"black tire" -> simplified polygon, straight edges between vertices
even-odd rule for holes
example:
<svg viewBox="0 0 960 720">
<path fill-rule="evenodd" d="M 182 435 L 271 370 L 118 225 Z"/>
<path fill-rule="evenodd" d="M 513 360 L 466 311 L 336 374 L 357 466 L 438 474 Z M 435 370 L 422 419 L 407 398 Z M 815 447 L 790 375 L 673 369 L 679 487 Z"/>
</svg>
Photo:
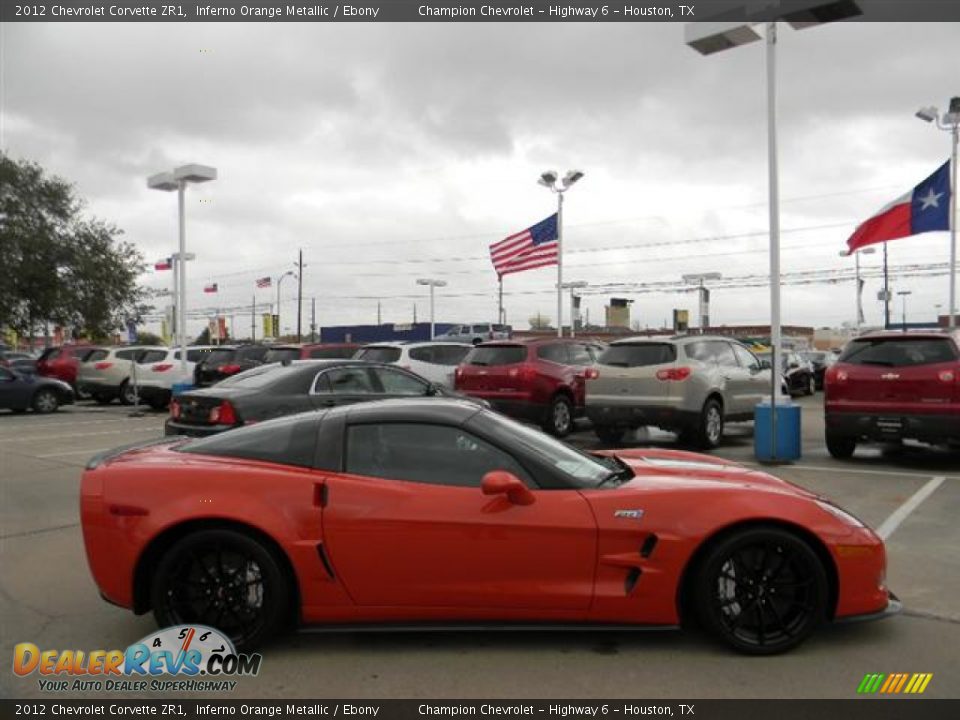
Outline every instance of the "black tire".
<svg viewBox="0 0 960 720">
<path fill-rule="evenodd" d="M 92 396 L 96 403 L 102 405 L 106 405 L 111 403 L 113 399 L 111 396 L 100 393 L 94 393 Z"/>
<path fill-rule="evenodd" d="M 599 425 L 594 425 L 594 431 L 597 436 L 603 443 L 611 445 L 619 445 L 622 441 L 626 431 L 623 427 Z"/>
<path fill-rule="evenodd" d="M 857 443 L 856 438 L 848 436 L 837 435 L 829 432 L 827 432 L 825 436 L 826 445 L 829 453 L 834 459 L 849 459 L 854 454 Z"/>
<path fill-rule="evenodd" d="M 722 442 L 724 427 L 723 408 L 721 403 L 715 398 L 709 398 L 703 405 L 697 427 L 689 434 L 695 445 L 701 449 L 710 450 L 719 446 Z"/>
<path fill-rule="evenodd" d="M 46 414 L 54 412 L 59 408 L 60 400 L 55 391 L 41 387 L 34 395 L 32 399 L 31 405 L 34 411 L 41 414 Z"/>
<path fill-rule="evenodd" d="M 119 392 L 119 398 L 122 405 L 131 405 L 135 404 L 136 388 L 126 380 L 120 385 Z"/>
<path fill-rule="evenodd" d="M 238 649 L 252 650 L 285 630 L 292 597 L 290 580 L 277 557 L 261 543 L 247 535 L 233 530 L 204 530 L 190 534 L 176 542 L 160 559 L 151 583 L 151 600 L 155 618 L 160 627 L 193 623 L 205 624 L 220 630 L 232 639 Z M 240 572 L 245 573 L 242 580 L 236 577 Z"/>
<path fill-rule="evenodd" d="M 828 582 L 826 571 L 815 551 L 803 540 L 792 533 L 776 527 L 757 527 L 736 532 L 724 538 L 708 551 L 698 568 L 694 586 L 697 615 L 703 626 L 716 637 L 740 652 L 753 655 L 770 655 L 786 651 L 804 642 L 827 618 Z"/>
<path fill-rule="evenodd" d="M 561 438 L 570 434 L 574 427 L 574 414 L 573 403 L 566 395 L 558 394 L 550 402 L 543 424 L 543 429 L 548 433 L 556 437 Z"/>
</svg>

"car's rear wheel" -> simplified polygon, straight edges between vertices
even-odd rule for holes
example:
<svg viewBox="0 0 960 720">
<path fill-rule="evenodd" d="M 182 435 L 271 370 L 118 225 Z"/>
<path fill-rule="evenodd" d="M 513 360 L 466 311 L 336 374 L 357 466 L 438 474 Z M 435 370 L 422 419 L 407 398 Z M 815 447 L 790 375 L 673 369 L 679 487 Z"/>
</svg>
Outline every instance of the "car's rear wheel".
<svg viewBox="0 0 960 720">
<path fill-rule="evenodd" d="M 58 408 L 60 404 L 59 399 L 54 391 L 47 389 L 41 389 L 35 393 L 32 402 L 32 406 L 35 412 L 45 414 L 55 412 Z"/>
<path fill-rule="evenodd" d="M 271 551 L 258 541 L 242 533 L 231 530 L 204 530 L 186 536 L 173 545 L 160 559 L 151 586 L 151 599 L 155 617 L 161 628 L 179 624 L 198 623 L 214 627 L 229 636 L 238 648 L 255 648 L 283 630 L 291 599 L 290 584 L 281 564 Z"/>
<path fill-rule="evenodd" d="M 594 425 L 594 431 L 598 438 L 606 444 L 616 445 L 621 443 L 625 434 L 625 428 L 621 427 L 605 425 Z"/>
<path fill-rule="evenodd" d="M 719 446 L 722 440 L 724 429 L 723 409 L 721 403 L 715 398 L 710 398 L 705 403 L 701 411 L 699 424 L 692 435 L 692 439 L 696 445 L 703 449 L 713 449 Z"/>
<path fill-rule="evenodd" d="M 133 405 L 136 401 L 136 387 L 128 381 L 124 381 L 121 385 L 119 391 L 120 402 L 125 405 Z"/>
<path fill-rule="evenodd" d="M 710 550 L 701 563 L 695 586 L 696 605 L 700 622 L 722 641 L 741 652 L 757 655 L 770 655 L 791 649 L 810 636 L 827 616 L 828 586 L 826 571 L 814 550 L 804 541 L 790 532 L 774 527 L 758 527 L 737 532 L 727 537 Z"/>
<path fill-rule="evenodd" d="M 573 405 L 569 398 L 561 394 L 554 397 L 549 406 L 543 427 L 545 431 L 556 437 L 564 437 L 572 431 L 573 427 Z"/>
<path fill-rule="evenodd" d="M 827 432 L 825 436 L 826 445 L 829 453 L 834 459 L 849 459 L 854 454 L 857 443 L 855 438 Z"/>
</svg>

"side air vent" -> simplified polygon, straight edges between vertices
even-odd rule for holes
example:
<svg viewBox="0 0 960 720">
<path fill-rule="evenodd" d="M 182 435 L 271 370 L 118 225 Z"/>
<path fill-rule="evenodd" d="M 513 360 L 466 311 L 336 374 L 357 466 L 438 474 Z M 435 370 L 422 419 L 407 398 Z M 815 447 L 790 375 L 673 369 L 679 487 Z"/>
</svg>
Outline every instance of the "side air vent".
<svg viewBox="0 0 960 720">
<path fill-rule="evenodd" d="M 642 574 L 642 570 L 638 568 L 632 568 L 627 573 L 625 579 L 625 594 L 630 595 L 633 591 L 638 581 Z"/>
<path fill-rule="evenodd" d="M 335 577 L 332 567 L 326 553 L 323 543 L 318 543 L 316 547 L 317 549 L 317 553 L 330 579 L 334 579 Z"/>
<path fill-rule="evenodd" d="M 649 558 L 656 546 L 658 541 L 657 535 L 651 533 L 644 541 L 640 549 L 640 555 L 644 558 Z"/>
</svg>

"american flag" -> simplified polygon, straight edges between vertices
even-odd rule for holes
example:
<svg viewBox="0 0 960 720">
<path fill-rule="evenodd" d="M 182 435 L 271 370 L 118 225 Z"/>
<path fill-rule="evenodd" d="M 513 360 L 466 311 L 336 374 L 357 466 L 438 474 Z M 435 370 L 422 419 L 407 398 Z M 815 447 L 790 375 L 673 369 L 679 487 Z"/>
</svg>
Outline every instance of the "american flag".
<svg viewBox="0 0 960 720">
<path fill-rule="evenodd" d="M 256 288 L 266 288 L 271 287 L 271 279 L 268 275 L 267 277 L 260 278 L 256 280 Z"/>
<path fill-rule="evenodd" d="M 557 214 L 554 214 L 530 227 L 490 246 L 491 259 L 498 276 L 556 264 L 558 263 L 558 255 Z"/>
</svg>

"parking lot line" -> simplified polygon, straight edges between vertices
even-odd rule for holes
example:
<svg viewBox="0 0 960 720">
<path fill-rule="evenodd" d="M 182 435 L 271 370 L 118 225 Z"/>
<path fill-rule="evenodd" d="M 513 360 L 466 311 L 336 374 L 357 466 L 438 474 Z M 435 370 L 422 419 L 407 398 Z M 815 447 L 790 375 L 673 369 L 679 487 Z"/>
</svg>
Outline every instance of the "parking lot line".
<svg viewBox="0 0 960 720">
<path fill-rule="evenodd" d="M 938 476 L 932 478 L 898 508 L 877 528 L 876 532 L 885 541 L 915 509 L 944 483 L 946 477 Z"/>
<path fill-rule="evenodd" d="M 848 474 L 865 474 L 880 475 L 900 477 L 918 477 L 929 478 L 931 474 L 918 472 L 904 471 L 885 471 L 862 468 L 841 468 L 825 466 L 790 465 L 778 466 L 785 469 L 794 470 Z M 773 472 L 777 469 L 765 464 L 753 462 L 740 462 L 744 465 L 764 469 Z M 948 478 L 953 479 L 960 478 L 960 476 L 942 476 L 944 480 Z"/>
<path fill-rule="evenodd" d="M 144 428 L 141 430 L 132 430 L 129 428 L 124 428 L 108 431 L 102 431 L 87 433 L 79 433 L 55 435 L 50 434 L 40 435 L 32 437 L 8 438 L 0 438 L 0 443 L 5 442 L 24 442 L 49 441 L 72 438 L 79 438 L 103 435 L 122 434 L 137 434 L 149 432 L 154 432 L 160 428 L 155 427 L 153 428 Z"/>
</svg>

